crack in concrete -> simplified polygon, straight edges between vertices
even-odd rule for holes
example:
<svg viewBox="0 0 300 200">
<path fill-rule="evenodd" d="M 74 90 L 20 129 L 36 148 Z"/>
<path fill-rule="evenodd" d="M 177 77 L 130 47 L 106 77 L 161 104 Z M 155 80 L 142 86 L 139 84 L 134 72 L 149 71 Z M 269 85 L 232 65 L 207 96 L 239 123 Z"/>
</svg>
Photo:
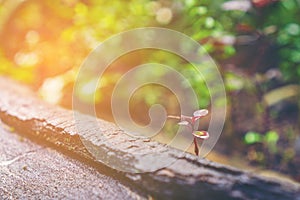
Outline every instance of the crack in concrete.
<svg viewBox="0 0 300 200">
<path fill-rule="evenodd" d="M 7 166 L 8 166 L 21 159 L 27 156 L 35 153 L 39 150 L 43 149 L 44 148 L 39 148 L 34 150 L 28 151 L 26 152 L 18 156 L 17 156 L 14 158 L 10 160 L 2 161 L 0 161 L 0 167 Z"/>
</svg>

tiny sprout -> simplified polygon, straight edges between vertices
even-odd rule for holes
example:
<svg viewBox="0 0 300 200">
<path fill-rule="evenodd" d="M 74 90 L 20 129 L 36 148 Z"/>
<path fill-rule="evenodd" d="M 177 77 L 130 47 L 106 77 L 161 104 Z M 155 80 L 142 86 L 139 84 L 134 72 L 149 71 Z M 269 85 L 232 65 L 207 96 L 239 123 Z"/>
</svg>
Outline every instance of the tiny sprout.
<svg viewBox="0 0 300 200">
<path fill-rule="evenodd" d="M 200 118 L 204 117 L 208 114 L 208 110 L 206 109 L 200 109 L 202 110 L 198 110 L 193 113 L 193 116 L 187 116 L 183 115 L 179 116 L 168 115 L 168 118 L 181 120 L 180 121 L 177 125 L 181 125 L 189 127 L 192 135 L 194 136 L 194 141 L 193 139 L 194 145 L 194 151 L 196 155 L 199 155 L 199 150 L 197 142 L 197 138 L 204 140 L 209 138 L 209 133 L 206 131 L 199 131 L 194 129 L 196 129 L 195 124 Z"/>
</svg>

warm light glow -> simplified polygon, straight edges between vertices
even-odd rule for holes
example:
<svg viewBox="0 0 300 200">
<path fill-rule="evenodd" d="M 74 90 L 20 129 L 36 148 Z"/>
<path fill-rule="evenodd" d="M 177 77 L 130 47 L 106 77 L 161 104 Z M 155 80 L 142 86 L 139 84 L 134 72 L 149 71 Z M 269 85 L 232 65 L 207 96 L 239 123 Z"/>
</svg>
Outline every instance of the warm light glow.
<svg viewBox="0 0 300 200">
<path fill-rule="evenodd" d="M 156 13 L 156 20 L 161 24 L 169 24 L 171 22 L 173 15 L 172 10 L 169 8 L 160 8 Z"/>
</svg>

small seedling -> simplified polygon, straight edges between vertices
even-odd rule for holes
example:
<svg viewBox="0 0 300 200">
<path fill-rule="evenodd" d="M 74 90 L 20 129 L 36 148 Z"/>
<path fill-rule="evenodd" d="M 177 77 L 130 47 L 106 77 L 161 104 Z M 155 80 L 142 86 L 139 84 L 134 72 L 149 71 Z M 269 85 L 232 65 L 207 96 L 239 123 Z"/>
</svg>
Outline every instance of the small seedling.
<svg viewBox="0 0 300 200">
<path fill-rule="evenodd" d="M 198 131 L 195 126 L 196 122 L 201 118 L 207 115 L 208 114 L 208 110 L 206 109 L 200 109 L 202 110 L 198 110 L 193 113 L 193 116 L 187 116 L 183 115 L 179 116 L 168 115 L 167 117 L 173 119 L 177 119 L 181 121 L 177 124 L 180 125 L 187 126 L 190 130 L 194 137 L 194 141 L 193 139 L 194 145 L 194 151 L 196 155 L 199 155 L 199 150 L 197 142 L 197 138 L 204 140 L 209 138 L 209 133 L 206 131 Z"/>
</svg>

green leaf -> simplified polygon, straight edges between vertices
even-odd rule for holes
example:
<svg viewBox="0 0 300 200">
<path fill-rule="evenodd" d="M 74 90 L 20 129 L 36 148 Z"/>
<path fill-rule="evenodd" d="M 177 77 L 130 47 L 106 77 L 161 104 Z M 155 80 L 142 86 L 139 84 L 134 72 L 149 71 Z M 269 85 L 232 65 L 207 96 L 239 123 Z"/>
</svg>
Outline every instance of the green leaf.
<svg viewBox="0 0 300 200">
<path fill-rule="evenodd" d="M 291 23 L 286 26 L 286 31 L 289 33 L 287 34 L 293 35 L 295 36 L 300 34 L 300 26 L 298 24 L 294 23 Z"/>
<path fill-rule="evenodd" d="M 279 138 L 279 136 L 277 132 L 275 131 L 268 131 L 265 136 L 265 138 L 264 138 L 267 143 L 277 143 L 277 142 Z"/>
<path fill-rule="evenodd" d="M 245 143 L 248 144 L 252 144 L 257 143 L 262 141 L 262 137 L 260 133 L 250 131 L 248 132 L 247 132 L 244 138 Z"/>
</svg>

